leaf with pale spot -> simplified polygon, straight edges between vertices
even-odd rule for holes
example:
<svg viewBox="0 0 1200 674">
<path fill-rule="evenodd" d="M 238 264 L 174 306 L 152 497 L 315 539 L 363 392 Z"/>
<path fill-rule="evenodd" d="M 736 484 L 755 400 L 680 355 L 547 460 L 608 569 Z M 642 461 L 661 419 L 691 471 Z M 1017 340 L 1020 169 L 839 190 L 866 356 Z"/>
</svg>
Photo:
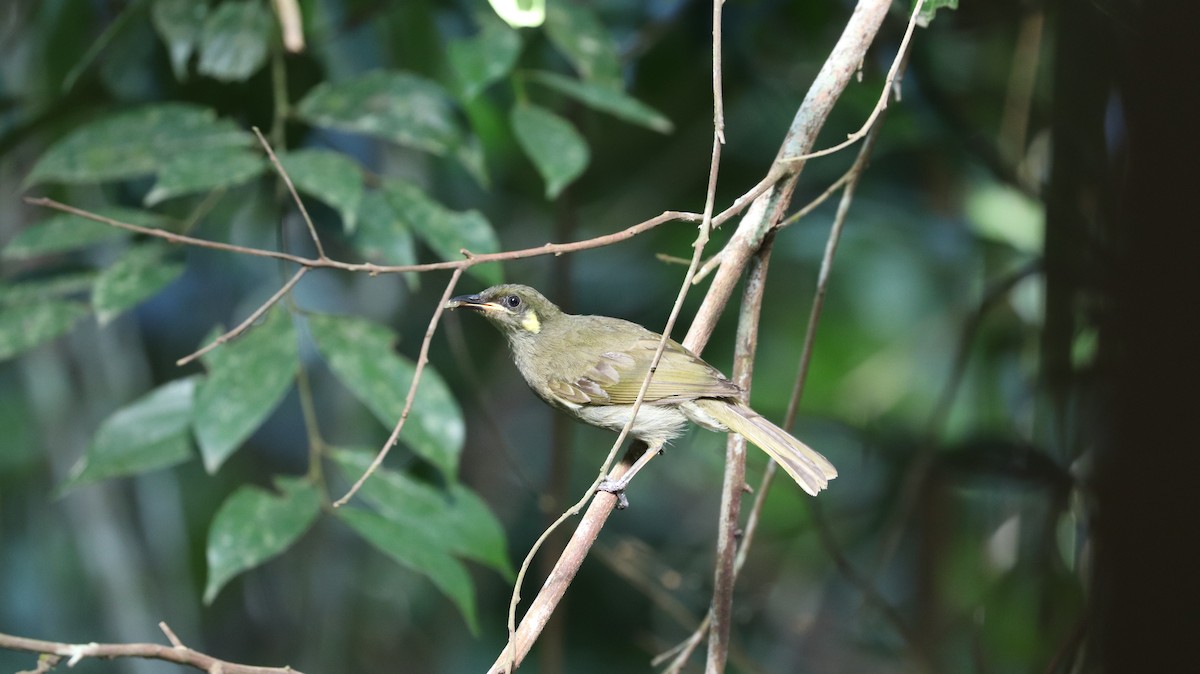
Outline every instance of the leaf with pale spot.
<svg viewBox="0 0 1200 674">
<path fill-rule="evenodd" d="M 185 267 L 183 263 L 164 259 L 171 251 L 167 245 L 157 242 L 150 242 L 132 248 L 119 259 L 102 272 L 92 290 L 92 305 L 102 326 L 125 310 L 156 294 L 182 274 Z"/>
<path fill-rule="evenodd" d="M 266 166 L 265 159 L 248 149 L 228 147 L 219 147 L 194 152 L 178 156 L 166 162 L 159 172 L 154 187 L 143 197 L 145 205 L 152 206 L 174 197 L 232 187 L 248 182 L 261 174 Z"/>
<path fill-rule="evenodd" d="M 395 180 L 386 182 L 382 189 L 384 195 L 402 222 L 415 232 L 436 253 L 445 260 L 462 259 L 462 251 L 466 250 L 473 254 L 493 253 L 499 251 L 499 241 L 489 221 L 478 211 L 472 210 L 459 212 L 451 210 L 430 198 L 415 185 Z M 486 263 L 472 266 L 466 270 L 489 285 L 494 285 L 502 282 L 502 274 L 499 263 Z"/>
<path fill-rule="evenodd" d="M 358 494 L 387 519 L 416 531 L 426 538 L 428 544 L 454 554 L 486 564 L 509 579 L 513 576 L 503 529 L 486 504 L 471 490 L 460 484 L 452 484 L 445 492 L 400 472 L 379 467 L 364 484 Z M 332 455 L 348 480 L 357 480 L 367 469 L 373 458 L 371 450 L 335 450 Z"/>
<path fill-rule="evenodd" d="M 397 337 L 391 330 L 360 318 L 310 314 L 307 323 L 318 348 L 340 381 L 367 407 L 386 428 L 393 428 L 400 419 L 415 370 L 414 362 L 395 353 L 392 346 Z M 460 407 L 437 372 L 428 365 L 424 368 L 411 410 L 399 437 L 419 455 L 438 468 L 449 482 L 455 482 L 459 458 L 465 438 L 465 425 Z"/>
<path fill-rule="evenodd" d="M 95 434 L 86 453 L 74 467 L 61 491 L 66 492 L 78 486 L 109 478 L 136 474 L 167 467 L 189 460 L 193 455 L 189 432 L 192 416 L 195 386 L 199 377 L 193 376 L 166 383 L 118 410 L 105 420 Z"/>
<path fill-rule="evenodd" d="M 213 519 L 209 533 L 206 553 L 208 576 L 203 602 L 208 605 L 230 579 L 277 556 L 294 543 L 311 525 L 320 511 L 320 497 L 317 489 L 303 479 L 279 477 L 275 481 L 281 493 L 277 495 L 255 486 L 243 486 L 233 493 L 222 505 Z"/>
<path fill-rule="evenodd" d="M 9 242 L 1 257 L 8 259 L 27 259 L 39 256 L 69 252 L 105 242 L 130 237 L 128 231 L 81 216 L 64 213 L 60 213 L 28 226 Z M 94 210 L 96 214 L 121 222 L 152 228 L 162 227 L 166 219 L 161 216 L 147 211 L 117 207 L 106 207 Z"/>
<path fill-rule="evenodd" d="M 88 306 L 77 302 L 59 300 L 33 304 L 0 307 L 0 361 L 4 360 L 56 338 L 72 329 L 77 322 L 89 314 Z"/>
<path fill-rule="evenodd" d="M 439 548 L 429 545 L 424 535 L 417 530 L 389 520 L 379 515 L 359 508 L 348 507 L 337 510 L 338 517 L 370 543 L 400 564 L 427 577 L 449 598 L 455 603 L 473 633 L 478 632 L 473 587 L 469 574 L 460 562 Z"/>
<path fill-rule="evenodd" d="M 342 153 L 320 149 L 305 149 L 278 155 L 280 162 L 298 190 L 314 197 L 334 208 L 341 215 L 344 231 L 348 234 L 354 233 L 357 224 L 358 210 L 364 195 L 362 171 L 354 161 Z"/>
<path fill-rule="evenodd" d="M 258 427 L 281 401 L 293 382 L 298 365 L 298 349 L 290 315 L 281 306 L 268 311 L 265 319 L 238 338 L 214 349 L 202 359 L 209 372 L 200 384 L 196 393 L 195 430 L 205 468 L 213 474 L 222 464 Z"/>
</svg>

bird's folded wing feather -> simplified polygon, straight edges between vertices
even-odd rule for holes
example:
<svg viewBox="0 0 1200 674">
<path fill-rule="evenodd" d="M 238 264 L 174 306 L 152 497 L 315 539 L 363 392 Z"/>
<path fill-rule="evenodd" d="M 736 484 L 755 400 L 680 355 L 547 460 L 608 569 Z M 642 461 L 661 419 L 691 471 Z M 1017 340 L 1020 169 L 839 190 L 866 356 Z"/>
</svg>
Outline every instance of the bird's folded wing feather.
<svg viewBox="0 0 1200 674">
<path fill-rule="evenodd" d="M 583 405 L 628 405 L 634 402 L 647 375 L 658 345 L 658 339 L 638 339 L 621 350 L 604 352 L 580 377 L 568 376 L 552 377 L 548 384 L 551 392 L 562 401 Z M 649 403 L 694 399 L 704 397 L 730 397 L 740 393 L 740 389 L 708 364 L 674 341 L 668 342 L 643 401 Z"/>
</svg>

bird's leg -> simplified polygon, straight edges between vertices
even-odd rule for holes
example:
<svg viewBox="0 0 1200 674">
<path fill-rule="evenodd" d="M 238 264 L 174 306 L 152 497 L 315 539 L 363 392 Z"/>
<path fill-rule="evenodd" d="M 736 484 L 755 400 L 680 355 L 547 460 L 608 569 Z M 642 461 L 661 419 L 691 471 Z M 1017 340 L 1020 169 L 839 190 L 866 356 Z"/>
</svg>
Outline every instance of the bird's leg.
<svg viewBox="0 0 1200 674">
<path fill-rule="evenodd" d="M 624 509 L 628 507 L 629 503 L 625 493 L 626 488 L 631 479 L 653 458 L 662 453 L 662 442 L 648 447 L 629 469 L 617 481 L 605 476 L 597 486 L 597 491 L 602 491 L 614 494 L 618 497 L 617 509 Z"/>
</svg>

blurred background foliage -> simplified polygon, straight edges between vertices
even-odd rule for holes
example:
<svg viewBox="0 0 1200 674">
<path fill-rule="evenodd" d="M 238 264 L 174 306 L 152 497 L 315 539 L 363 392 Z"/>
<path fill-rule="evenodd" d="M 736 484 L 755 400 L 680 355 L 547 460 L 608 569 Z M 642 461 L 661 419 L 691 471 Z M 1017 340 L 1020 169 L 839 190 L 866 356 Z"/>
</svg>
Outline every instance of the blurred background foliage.
<svg viewBox="0 0 1200 674">
<path fill-rule="evenodd" d="M 294 270 L 271 260 L 155 243 L 23 203 L 21 195 L 44 195 L 123 220 L 245 246 L 314 253 L 296 210 L 248 129 L 261 127 L 295 180 L 331 258 L 396 264 L 590 238 L 671 210 L 702 210 L 711 144 L 710 5 L 686 0 L 553 2 L 546 27 L 512 31 L 480 2 L 301 1 L 306 51 L 285 53 L 270 3 L 258 0 L 216 2 L 11 0 L 0 9 L 0 241 L 4 242 L 0 316 L 0 631 L 59 641 L 162 641 L 155 624 L 164 619 L 189 646 L 237 662 L 290 665 L 302 671 L 483 672 L 503 645 L 512 570 L 548 521 L 591 480 L 612 435 L 561 421 L 524 388 L 497 335 L 481 322 L 448 315 L 433 343 L 425 409 L 429 437 L 406 437 L 350 515 L 328 509 L 388 434 L 423 334 L 449 272 L 373 276 L 318 269 L 247 336 L 183 368 L 174 364 L 265 300 Z M 968 2 L 917 31 L 906 73 L 855 199 L 833 273 L 796 432 L 836 463 L 842 475 L 815 505 L 791 484 L 776 484 L 766 502 L 762 531 L 736 589 L 732 671 L 1072 671 L 1084 626 L 1089 536 L 1086 493 L 1080 487 L 1095 440 L 1087 435 L 1087 376 L 1097 357 L 1096 323 L 1082 306 L 1066 334 L 1066 387 L 1046 387 L 1043 253 L 1054 16 L 1034 2 Z M 650 671 L 649 658 L 685 637 L 708 606 L 724 439 L 694 431 L 647 468 L 570 590 L 561 621 L 534 650 L 530 672 Z M 717 204 L 727 205 L 764 175 L 812 78 L 845 24 L 853 2 L 729 2 L 724 6 L 726 139 Z M 695 227 L 675 222 L 613 247 L 473 269 L 458 286 L 472 292 L 501 278 L 535 285 L 572 311 L 620 316 L 660 330 L 682 277 Z M 788 401 L 835 199 L 778 234 L 770 269 L 752 399 L 757 410 L 781 420 Z M 904 29 L 907 6 L 898 3 L 816 146 L 836 144 L 867 118 Z M 794 207 L 819 194 L 853 162 L 853 150 L 808 162 Z M 704 357 L 728 371 L 735 320 L 724 318 Z M 80 671 L 174 671 L 164 663 L 88 661 Z M 0 651 L 0 671 L 32 667 L 31 656 Z M 765 463 L 754 453 L 748 473 L 756 485 Z M 524 596 L 541 584 L 537 564 Z M 733 228 L 715 233 L 714 253 Z"/>
</svg>

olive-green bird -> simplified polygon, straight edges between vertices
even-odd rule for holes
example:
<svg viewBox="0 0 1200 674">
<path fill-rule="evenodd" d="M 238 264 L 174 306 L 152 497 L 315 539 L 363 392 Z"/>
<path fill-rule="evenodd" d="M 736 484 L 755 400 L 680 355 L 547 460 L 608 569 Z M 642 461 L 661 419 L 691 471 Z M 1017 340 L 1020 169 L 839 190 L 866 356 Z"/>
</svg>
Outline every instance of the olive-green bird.
<svg viewBox="0 0 1200 674">
<path fill-rule="evenodd" d="M 515 364 L 533 391 L 547 403 L 586 423 L 619 432 L 625 427 L 662 336 L 629 321 L 610 317 L 566 314 L 532 287 L 508 284 L 491 287 L 478 294 L 455 297 L 446 304 L 448 309 L 465 308 L 480 312 L 506 336 Z M 739 433 L 774 459 L 808 494 L 817 495 L 838 473 L 828 460 L 739 401 L 741 389 L 708 363 L 673 340 L 669 339 L 629 434 L 649 445 L 645 460 L 661 450 L 663 445 L 680 434 L 689 419 L 708 430 Z M 618 481 L 602 485 L 601 489 L 619 494 L 644 461 L 640 461 Z"/>
</svg>

